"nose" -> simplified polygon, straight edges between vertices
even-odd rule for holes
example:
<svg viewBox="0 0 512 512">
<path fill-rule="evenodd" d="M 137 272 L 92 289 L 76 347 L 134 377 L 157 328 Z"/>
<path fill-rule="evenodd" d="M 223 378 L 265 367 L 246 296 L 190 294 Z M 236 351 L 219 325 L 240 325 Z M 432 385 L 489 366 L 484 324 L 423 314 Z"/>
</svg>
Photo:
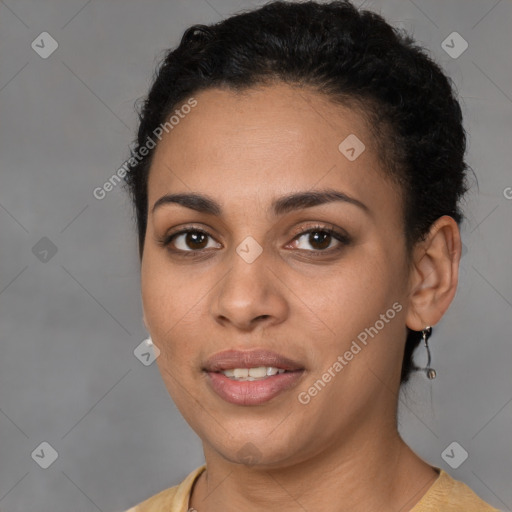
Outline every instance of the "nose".
<svg viewBox="0 0 512 512">
<path fill-rule="evenodd" d="M 285 320 L 289 313 L 289 304 L 286 297 L 287 288 L 272 269 L 264 252 L 252 263 L 247 262 L 237 254 L 233 255 L 231 267 L 216 289 L 211 305 L 211 313 L 215 321 L 222 326 L 226 327 L 230 326 L 241 331 L 252 331 L 259 326 L 266 327 L 279 324 Z"/>
</svg>

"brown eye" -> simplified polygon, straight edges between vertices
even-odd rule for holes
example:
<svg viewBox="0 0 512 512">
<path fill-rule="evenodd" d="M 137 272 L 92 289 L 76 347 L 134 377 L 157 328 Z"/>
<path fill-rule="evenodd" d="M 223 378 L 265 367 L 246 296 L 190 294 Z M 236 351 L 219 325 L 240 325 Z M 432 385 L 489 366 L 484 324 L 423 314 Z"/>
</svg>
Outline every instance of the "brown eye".
<svg viewBox="0 0 512 512">
<path fill-rule="evenodd" d="M 171 248 L 177 252 L 199 252 L 208 248 L 215 247 L 216 244 L 208 246 L 209 239 L 212 238 L 210 234 L 205 231 L 197 229 L 190 229 L 188 230 L 184 230 L 173 234 L 166 238 L 162 245 L 169 246 L 174 246 Z"/>
<path fill-rule="evenodd" d="M 315 253 L 330 252 L 330 249 L 337 250 L 348 244 L 350 240 L 347 236 L 330 228 L 319 226 L 307 230 L 300 233 L 295 239 L 298 242 L 293 246 L 296 248 L 303 249 Z M 302 240 L 306 241 L 303 243 L 306 247 L 299 247 L 300 241 Z M 307 244 L 309 244 L 312 249 L 313 250 L 307 249 Z M 330 245 L 337 240 L 338 244 Z"/>
<path fill-rule="evenodd" d="M 189 232 L 185 234 L 184 245 L 193 249 L 204 249 L 207 244 L 207 235 L 197 232 Z"/>
<path fill-rule="evenodd" d="M 308 242 L 316 249 L 322 250 L 328 248 L 332 240 L 332 236 L 328 233 L 324 231 L 320 232 L 313 232 L 309 233 L 309 237 Z"/>
</svg>

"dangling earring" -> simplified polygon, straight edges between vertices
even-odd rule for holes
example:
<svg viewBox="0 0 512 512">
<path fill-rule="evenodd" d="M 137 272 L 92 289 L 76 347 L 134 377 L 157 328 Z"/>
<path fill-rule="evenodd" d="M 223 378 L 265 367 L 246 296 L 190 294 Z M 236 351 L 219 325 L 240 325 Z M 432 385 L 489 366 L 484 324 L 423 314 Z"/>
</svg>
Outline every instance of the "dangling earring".
<svg viewBox="0 0 512 512">
<path fill-rule="evenodd" d="M 436 371 L 430 367 L 431 361 L 431 355 L 428 343 L 428 339 L 432 332 L 432 327 L 428 326 L 422 330 L 422 336 L 425 348 L 426 348 L 428 357 L 427 364 L 423 371 L 425 371 L 427 377 L 431 380 L 436 378 Z"/>
</svg>

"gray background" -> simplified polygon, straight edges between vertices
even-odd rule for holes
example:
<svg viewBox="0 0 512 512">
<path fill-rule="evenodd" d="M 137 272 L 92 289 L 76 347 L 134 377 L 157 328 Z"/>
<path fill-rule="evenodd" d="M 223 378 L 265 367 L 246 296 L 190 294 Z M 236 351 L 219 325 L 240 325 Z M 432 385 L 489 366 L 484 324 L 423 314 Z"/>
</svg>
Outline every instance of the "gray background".
<svg viewBox="0 0 512 512">
<path fill-rule="evenodd" d="M 177 44 L 184 30 L 193 23 L 209 23 L 264 2 L 235 0 L 151 1 L 117 0 L 5 0 L 0 2 L 0 233 L 0 511 L 5 512 L 67 512 L 120 511 L 181 480 L 203 461 L 200 443 L 171 402 L 155 363 L 145 367 L 133 353 L 147 334 L 142 323 L 137 248 L 131 206 L 120 186 L 99 201 L 91 194 L 123 164 L 136 129 L 135 100 L 146 93 L 154 69 L 164 49 Z M 512 346 L 512 274 L 510 270 L 512 235 L 512 144 L 512 68 L 510 59 L 512 16 L 511 0 L 372 0 L 363 6 L 380 12 L 393 24 L 409 29 L 454 80 L 458 88 L 469 135 L 468 160 L 478 176 L 479 188 L 473 186 L 465 208 L 468 218 L 463 227 L 464 255 L 461 262 L 459 290 L 449 311 L 434 331 L 431 342 L 438 378 L 431 383 L 418 374 L 401 396 L 400 427 L 404 437 L 421 456 L 463 481 L 497 508 L 512 509 Z M 451 58 L 440 45 L 453 30 L 459 32 L 470 46 L 459 58 Z M 455 440 L 470 454 L 458 469 L 452 469 L 440 455 Z M 45 60 L 30 45 L 45 30 L 60 46 Z M 57 451 L 59 457 L 45 470 L 30 455 L 45 441 Z M 58 250 L 44 256 L 38 242 L 46 236 Z"/>
</svg>

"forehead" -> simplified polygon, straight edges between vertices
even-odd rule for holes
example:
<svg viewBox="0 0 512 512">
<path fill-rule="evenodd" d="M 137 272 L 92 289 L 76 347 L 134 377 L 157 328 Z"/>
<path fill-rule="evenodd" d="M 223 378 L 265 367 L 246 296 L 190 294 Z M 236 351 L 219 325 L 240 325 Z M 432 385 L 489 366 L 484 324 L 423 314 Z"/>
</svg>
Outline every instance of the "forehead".
<svg viewBox="0 0 512 512">
<path fill-rule="evenodd" d="M 198 104 L 165 134 L 156 149 L 149 176 L 148 195 L 150 208 L 162 193 L 175 192 L 204 192 L 223 200 L 243 200 L 256 197 L 261 201 L 286 192 L 312 189 L 316 187 L 336 187 L 351 195 L 365 197 L 368 202 L 381 202 L 388 194 L 395 203 L 398 191 L 387 180 L 379 162 L 376 142 L 371 134 L 361 113 L 348 107 L 332 103 L 325 97 L 307 88 L 299 88 L 281 84 L 235 92 L 230 90 L 210 89 L 193 95 Z"/>
</svg>

